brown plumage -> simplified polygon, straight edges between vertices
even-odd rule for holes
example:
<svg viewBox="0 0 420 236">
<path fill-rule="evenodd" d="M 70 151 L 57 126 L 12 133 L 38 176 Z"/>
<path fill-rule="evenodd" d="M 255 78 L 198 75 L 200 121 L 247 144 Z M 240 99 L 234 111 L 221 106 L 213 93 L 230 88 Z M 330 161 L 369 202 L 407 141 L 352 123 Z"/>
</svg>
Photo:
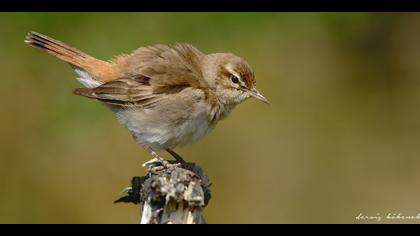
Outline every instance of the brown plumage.
<svg viewBox="0 0 420 236">
<path fill-rule="evenodd" d="M 26 38 L 26 43 L 71 64 L 73 68 L 79 75 L 78 80 L 87 87 L 74 90 L 75 94 L 94 99 L 109 105 L 117 114 L 118 118 L 132 133 L 136 141 L 144 145 L 155 155 L 154 151 L 172 148 L 194 142 L 201 138 L 211 130 L 219 120 L 227 116 L 234 107 L 249 97 L 254 97 L 266 102 L 267 100 L 255 89 L 255 76 L 249 64 L 243 59 L 230 53 L 204 54 L 190 44 L 177 44 L 173 47 L 162 45 L 157 45 L 150 47 L 141 47 L 130 54 L 118 56 L 108 62 L 100 60 L 67 45 L 59 41 L 35 32 L 30 32 Z"/>
</svg>

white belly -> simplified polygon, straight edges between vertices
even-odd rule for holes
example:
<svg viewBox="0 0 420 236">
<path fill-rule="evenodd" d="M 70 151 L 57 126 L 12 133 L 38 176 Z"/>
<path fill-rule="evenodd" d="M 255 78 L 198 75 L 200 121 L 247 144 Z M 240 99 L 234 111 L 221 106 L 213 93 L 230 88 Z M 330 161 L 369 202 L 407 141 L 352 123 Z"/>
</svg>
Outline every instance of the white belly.
<svg viewBox="0 0 420 236">
<path fill-rule="evenodd" d="M 192 113 L 185 110 L 186 114 L 183 114 L 184 118 L 180 120 L 169 116 L 170 114 L 165 117 L 158 115 L 153 111 L 140 109 L 142 110 L 122 110 L 117 112 L 118 120 L 131 131 L 136 141 L 146 145 L 156 151 L 163 150 L 167 148 L 173 148 L 193 143 L 199 140 L 211 131 L 211 127 L 209 127 L 209 117 L 206 111 Z"/>
</svg>

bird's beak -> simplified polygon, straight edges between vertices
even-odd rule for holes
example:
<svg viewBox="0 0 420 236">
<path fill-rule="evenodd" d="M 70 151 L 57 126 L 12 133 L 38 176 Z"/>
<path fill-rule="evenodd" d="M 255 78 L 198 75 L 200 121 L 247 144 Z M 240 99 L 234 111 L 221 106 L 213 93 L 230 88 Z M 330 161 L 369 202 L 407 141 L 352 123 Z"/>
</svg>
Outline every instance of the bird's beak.
<svg viewBox="0 0 420 236">
<path fill-rule="evenodd" d="M 267 104 L 269 104 L 269 103 L 268 99 L 263 96 L 255 87 L 254 89 L 250 90 L 249 91 L 251 96 Z"/>
</svg>

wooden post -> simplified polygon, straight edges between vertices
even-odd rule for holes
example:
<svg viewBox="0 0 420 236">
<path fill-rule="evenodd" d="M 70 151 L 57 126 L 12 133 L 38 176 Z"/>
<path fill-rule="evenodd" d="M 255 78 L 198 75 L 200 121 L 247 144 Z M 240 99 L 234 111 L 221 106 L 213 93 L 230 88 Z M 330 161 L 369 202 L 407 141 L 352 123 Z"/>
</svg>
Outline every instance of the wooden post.
<svg viewBox="0 0 420 236">
<path fill-rule="evenodd" d="M 183 166 L 172 164 L 164 166 L 159 161 L 153 160 L 144 164 L 148 167 L 146 176 L 133 178 L 131 187 L 125 189 L 126 195 L 114 202 L 129 202 L 141 205 L 140 218 L 140 224 L 204 224 L 205 222 L 202 211 L 209 201 L 211 197 L 209 188 L 210 182 L 207 176 L 200 167 L 190 162 Z"/>
</svg>

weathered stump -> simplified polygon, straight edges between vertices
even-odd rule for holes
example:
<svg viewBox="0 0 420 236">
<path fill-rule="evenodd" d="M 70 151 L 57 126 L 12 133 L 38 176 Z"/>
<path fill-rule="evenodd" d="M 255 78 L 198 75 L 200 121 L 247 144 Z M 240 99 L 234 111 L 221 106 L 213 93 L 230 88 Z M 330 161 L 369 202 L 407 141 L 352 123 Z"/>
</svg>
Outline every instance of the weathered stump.
<svg viewBox="0 0 420 236">
<path fill-rule="evenodd" d="M 126 195 L 114 202 L 127 202 L 141 205 L 141 224 L 201 224 L 205 223 L 202 211 L 207 205 L 211 197 L 209 188 L 210 182 L 208 177 L 199 166 L 193 163 L 187 163 L 182 166 L 178 164 L 172 164 L 165 166 L 159 161 L 153 160 L 144 164 L 148 167 L 146 176 L 138 177 L 133 177 L 131 187 L 124 189 Z"/>
</svg>

